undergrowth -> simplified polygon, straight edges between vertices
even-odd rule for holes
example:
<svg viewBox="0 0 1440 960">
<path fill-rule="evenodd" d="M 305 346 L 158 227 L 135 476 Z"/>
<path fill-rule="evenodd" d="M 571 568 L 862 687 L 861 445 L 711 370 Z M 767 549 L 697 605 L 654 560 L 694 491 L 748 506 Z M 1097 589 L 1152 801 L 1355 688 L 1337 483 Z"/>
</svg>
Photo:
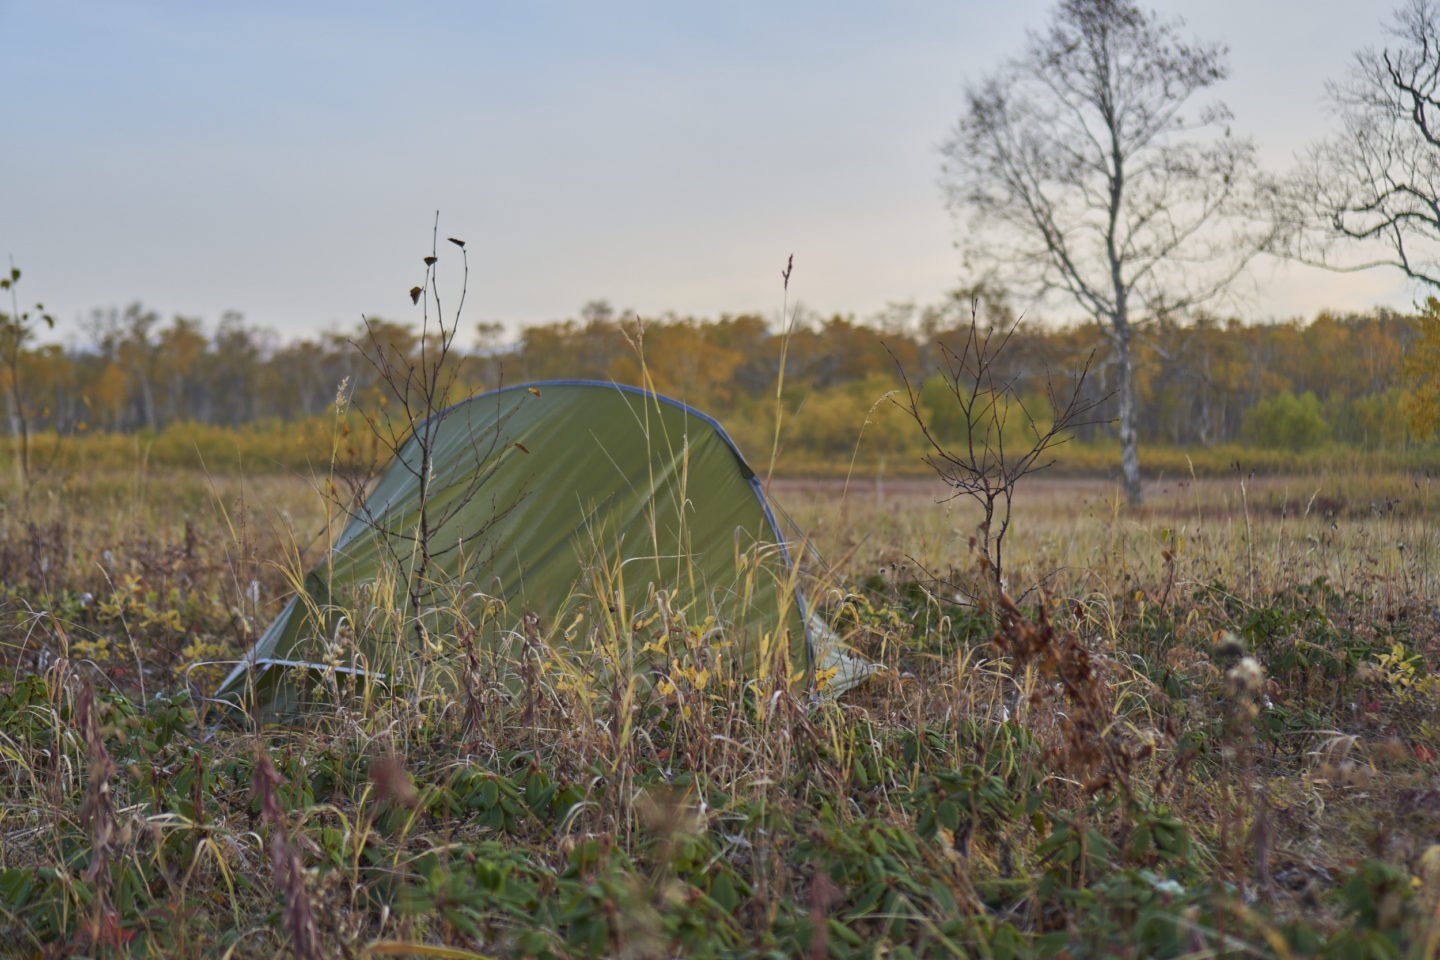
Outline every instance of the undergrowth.
<svg viewBox="0 0 1440 960">
<path fill-rule="evenodd" d="M 1440 647 L 1433 571 L 1362 561 L 1395 519 L 1337 514 L 1303 520 L 1344 543 L 1310 546 L 1311 526 L 1272 548 L 1277 526 L 1302 522 L 1275 512 L 1221 525 L 1186 493 L 1110 541 L 1091 534 L 1067 542 L 1068 573 L 1024 590 L 1025 556 L 999 605 L 976 606 L 962 588 L 964 557 L 945 573 L 891 563 L 876 575 L 868 553 L 844 542 L 837 504 L 823 505 L 849 586 L 829 599 L 838 633 L 886 670 L 838 700 L 685 664 L 624 702 L 596 676 L 547 673 L 544 631 L 512 656 L 456 645 L 457 693 L 343 699 L 300 725 L 251 729 L 222 720 L 204 701 L 222 670 L 263 628 L 285 586 L 285 568 L 264 558 L 305 554 L 293 531 L 314 527 L 303 483 L 264 479 L 268 520 L 237 480 L 157 474 L 133 486 L 94 479 L 76 495 L 90 507 L 3 517 L 0 649 L 0 954 L 22 956 L 524 956 L 1435 957 L 1440 941 L 1440 771 L 1436 767 Z M 1424 548 L 1426 503 L 1398 508 L 1410 558 Z M 1024 522 L 1057 538 L 1083 523 L 1073 505 Z M 936 522 L 923 497 L 890 506 Z M 1336 556 L 1362 569 L 1343 579 L 1327 572 Z"/>
</svg>

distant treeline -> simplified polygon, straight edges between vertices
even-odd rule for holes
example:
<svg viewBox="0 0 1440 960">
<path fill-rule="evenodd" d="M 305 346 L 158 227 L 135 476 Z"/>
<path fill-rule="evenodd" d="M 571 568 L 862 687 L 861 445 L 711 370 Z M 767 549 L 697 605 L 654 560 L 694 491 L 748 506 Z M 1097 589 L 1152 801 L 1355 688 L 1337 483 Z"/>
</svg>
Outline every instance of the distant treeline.
<svg viewBox="0 0 1440 960">
<path fill-rule="evenodd" d="M 178 317 L 164 323 L 158 313 L 136 306 L 92 315 L 82 344 L 29 348 L 18 365 L 22 397 L 31 430 L 63 434 L 162 430 L 177 423 L 224 427 L 329 416 L 343 383 L 359 410 L 380 408 L 378 373 L 357 347 L 371 337 L 404 355 L 419 352 L 417 328 L 382 319 L 361 330 L 287 341 L 230 313 L 210 328 L 198 320 Z M 1364 315 L 1323 314 L 1310 321 L 1259 325 L 1208 316 L 1150 324 L 1141 340 L 1139 366 L 1140 440 L 1153 445 L 1196 447 L 1248 444 L 1297 452 L 1334 443 L 1368 451 L 1403 451 L 1416 445 L 1403 412 L 1402 358 L 1418 332 L 1414 317 L 1379 309 Z M 515 343 L 502 343 L 495 325 L 480 325 L 464 351 L 457 351 L 458 393 L 531 380 L 588 378 L 649 385 L 717 415 L 754 459 L 770 454 L 782 338 L 775 322 L 752 314 L 708 320 L 670 315 L 642 322 L 620 316 L 605 303 L 596 301 L 574 319 L 526 328 Z M 783 396 L 785 454 L 792 460 L 823 463 L 853 456 L 863 427 L 862 460 L 878 460 L 920 451 L 920 438 L 903 413 L 885 398 L 908 377 L 932 423 L 939 431 L 958 429 L 942 380 L 946 357 L 938 345 L 961 338 L 971 319 L 970 302 L 960 299 L 927 308 L 899 306 L 868 322 L 798 312 L 789 334 Z M 1044 413 L 1047 376 L 1063 391 L 1094 352 L 1085 391 L 1094 396 L 1109 395 L 1113 378 L 1107 342 L 1093 326 L 1051 326 L 1023 321 L 1002 353 L 1001 366 L 1035 413 Z M 1105 444 L 1113 428 L 1103 422 L 1081 429 L 1077 440 Z M 997 329 L 1008 329 L 1004 309 L 994 309 Z M 15 401 L 4 372 L 13 428 Z"/>
</svg>

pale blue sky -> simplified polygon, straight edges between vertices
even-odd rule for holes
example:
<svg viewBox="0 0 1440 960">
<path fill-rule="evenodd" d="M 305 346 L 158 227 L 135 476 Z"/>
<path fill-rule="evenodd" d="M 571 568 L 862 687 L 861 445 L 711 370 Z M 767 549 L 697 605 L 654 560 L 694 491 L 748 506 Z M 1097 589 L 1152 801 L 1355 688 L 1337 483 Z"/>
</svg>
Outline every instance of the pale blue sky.
<svg viewBox="0 0 1440 960">
<path fill-rule="evenodd" d="M 335 3 L 0 0 L 0 251 L 26 270 L 22 293 L 46 300 L 69 329 L 88 310 L 140 300 L 161 311 L 215 319 L 228 308 L 290 335 L 354 323 L 363 312 L 405 319 L 436 208 L 443 232 L 470 240 L 472 278 L 467 322 L 497 318 L 513 325 L 562 318 L 593 297 L 647 312 L 778 311 L 781 267 L 791 251 L 797 260 L 791 293 L 813 309 L 869 315 L 893 300 L 936 300 L 958 280 L 953 228 L 938 190 L 939 148 L 960 107 L 965 84 L 1023 47 L 1025 28 L 1044 25 L 1051 2 L 671 2 Z M 1352 0 L 1165 0 L 1156 9 L 1184 16 L 1194 34 L 1230 44 L 1232 77 L 1219 92 L 1270 164 L 1281 165 L 1329 125 L 1322 84 L 1343 74 L 1356 47 L 1380 42 L 1390 5 Z M 1319 308 L 1409 304 L 1415 293 L 1391 272 L 1346 276 L 1261 264 L 1242 296 L 1250 317 L 1309 315 Z"/>
</svg>

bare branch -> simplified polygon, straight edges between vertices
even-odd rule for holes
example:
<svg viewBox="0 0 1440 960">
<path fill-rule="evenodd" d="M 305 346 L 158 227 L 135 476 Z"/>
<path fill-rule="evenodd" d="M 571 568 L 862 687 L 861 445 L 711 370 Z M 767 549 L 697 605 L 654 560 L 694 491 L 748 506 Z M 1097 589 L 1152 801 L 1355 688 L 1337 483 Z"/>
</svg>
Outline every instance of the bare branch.
<svg viewBox="0 0 1440 960">
<path fill-rule="evenodd" d="M 1271 185 L 1269 197 L 1275 219 L 1283 227 L 1275 242 L 1276 251 L 1299 262 L 1344 272 L 1388 265 L 1430 289 L 1440 289 L 1440 113 L 1440 12 L 1434 0 L 1409 0 L 1397 11 L 1390 29 L 1391 43 L 1381 50 L 1359 51 L 1345 80 L 1328 88 L 1341 128 L 1333 137 L 1312 147 L 1295 172 Z"/>
</svg>

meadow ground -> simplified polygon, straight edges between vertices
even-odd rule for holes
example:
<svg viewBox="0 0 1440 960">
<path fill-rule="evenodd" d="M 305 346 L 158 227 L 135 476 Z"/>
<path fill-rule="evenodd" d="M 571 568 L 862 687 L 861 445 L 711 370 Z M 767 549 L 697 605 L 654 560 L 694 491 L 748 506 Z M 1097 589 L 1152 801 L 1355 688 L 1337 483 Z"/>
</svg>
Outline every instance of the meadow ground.
<svg viewBox="0 0 1440 960">
<path fill-rule="evenodd" d="M 0 521 L 0 955 L 35 956 L 943 956 L 1437 956 L 1440 941 L 1440 489 L 1423 473 L 1160 479 L 1135 511 L 1106 480 L 1035 478 L 1020 489 L 1005 552 L 1009 606 L 988 597 L 972 545 L 976 512 L 927 480 L 776 481 L 775 496 L 836 571 L 821 588 L 837 631 L 887 670 L 838 700 L 751 683 L 681 660 L 663 689 L 605 681 L 548 660 L 479 664 L 461 693 L 344 702 L 303 726 L 248 731 L 198 718 L 197 700 L 266 623 L 299 567 L 319 558 L 326 512 L 315 484 L 291 475 L 217 476 L 139 465 L 51 479 Z"/>
</svg>

